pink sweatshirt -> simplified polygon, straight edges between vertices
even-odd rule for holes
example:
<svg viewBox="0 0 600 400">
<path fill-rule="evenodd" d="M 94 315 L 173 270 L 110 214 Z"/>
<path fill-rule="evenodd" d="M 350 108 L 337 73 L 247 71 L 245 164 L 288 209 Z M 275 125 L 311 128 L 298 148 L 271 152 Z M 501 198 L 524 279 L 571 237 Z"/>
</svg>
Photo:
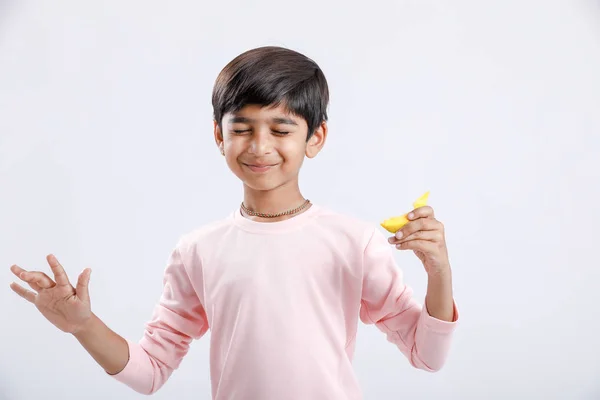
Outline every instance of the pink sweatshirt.
<svg viewBox="0 0 600 400">
<path fill-rule="evenodd" d="M 439 370 L 446 360 L 458 316 L 455 303 L 454 323 L 435 319 L 412 296 L 412 290 L 402 281 L 402 274 L 394 259 L 394 248 L 379 229 L 314 204 L 305 212 L 287 220 L 278 222 L 257 222 L 245 218 L 237 211 L 226 218 L 183 236 L 170 257 L 164 276 L 164 291 L 139 343 L 129 341 L 130 360 L 124 369 L 113 377 L 141 393 L 150 394 L 158 390 L 180 364 L 192 340 L 200 338 L 210 329 L 210 368 L 213 399 L 307 400 L 362 399 L 362 394 L 351 364 L 359 318 L 364 324 L 375 324 L 399 349 L 414 367 L 429 371 Z"/>
</svg>

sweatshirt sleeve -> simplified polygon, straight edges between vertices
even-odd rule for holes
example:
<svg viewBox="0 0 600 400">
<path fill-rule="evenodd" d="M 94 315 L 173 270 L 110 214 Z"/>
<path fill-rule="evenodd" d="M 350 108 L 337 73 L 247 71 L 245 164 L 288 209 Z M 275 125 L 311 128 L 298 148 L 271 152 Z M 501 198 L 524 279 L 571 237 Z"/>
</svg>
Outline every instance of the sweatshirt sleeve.
<svg viewBox="0 0 600 400">
<path fill-rule="evenodd" d="M 135 342 L 127 340 L 129 348 L 129 360 L 123 370 L 116 374 L 111 376 L 141 394 L 152 394 L 164 385 L 174 370 L 178 368 L 182 360 L 187 353 L 192 339 L 198 339 L 208 331 L 208 324 L 205 311 L 194 288 L 181 256 L 180 249 L 176 248 L 169 258 L 163 279 L 163 291 L 159 301 L 154 309 L 152 317 L 146 325 L 143 335 L 139 342 Z"/>
<path fill-rule="evenodd" d="M 445 363 L 451 344 L 452 336 L 458 322 L 458 311 L 454 302 L 454 317 L 452 322 L 437 319 L 429 315 L 425 305 L 421 306 L 412 296 L 412 289 L 403 282 L 402 272 L 398 267 L 394 259 L 392 247 L 382 233 L 376 230 L 372 234 L 364 252 L 363 269 L 363 282 L 360 318 L 366 324 L 374 324 L 387 335 L 388 341 L 395 344 L 407 358 L 413 367 L 431 372 L 439 371 Z"/>
</svg>

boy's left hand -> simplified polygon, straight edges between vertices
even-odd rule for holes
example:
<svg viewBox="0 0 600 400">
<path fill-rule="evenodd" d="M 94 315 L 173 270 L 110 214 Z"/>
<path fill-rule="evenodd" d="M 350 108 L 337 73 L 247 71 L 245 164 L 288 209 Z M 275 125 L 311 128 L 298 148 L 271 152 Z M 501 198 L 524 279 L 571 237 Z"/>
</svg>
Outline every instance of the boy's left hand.
<svg viewBox="0 0 600 400">
<path fill-rule="evenodd" d="M 428 275 L 434 275 L 447 272 L 450 268 L 443 224 L 435 219 L 433 207 L 428 206 L 424 206 L 413 210 L 408 215 L 409 222 L 397 231 L 395 235 L 389 238 L 389 242 L 401 250 L 413 250 L 416 256 L 421 260 Z"/>
</svg>

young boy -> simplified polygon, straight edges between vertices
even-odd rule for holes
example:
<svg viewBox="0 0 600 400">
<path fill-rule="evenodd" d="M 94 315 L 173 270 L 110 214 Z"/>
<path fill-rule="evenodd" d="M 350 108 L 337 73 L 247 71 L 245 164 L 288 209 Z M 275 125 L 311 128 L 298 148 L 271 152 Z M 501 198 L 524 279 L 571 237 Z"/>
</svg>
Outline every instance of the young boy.
<svg viewBox="0 0 600 400">
<path fill-rule="evenodd" d="M 140 393 L 150 394 L 158 390 L 180 364 L 190 344 L 211 329 L 210 364 L 213 399 L 279 400 L 284 399 L 361 399 L 361 392 L 351 365 L 358 321 L 378 326 L 415 367 L 428 371 L 440 370 L 446 359 L 458 316 L 452 293 L 451 273 L 442 224 L 435 219 L 431 206 L 414 209 L 407 225 L 387 240 L 377 228 L 311 203 L 300 193 L 298 175 L 305 157 L 314 158 L 324 146 L 327 136 L 328 86 L 318 65 L 300 53 L 277 47 L 263 47 L 244 52 L 228 64 L 217 78 L 213 94 L 215 141 L 229 168 L 243 182 L 244 198 L 239 208 L 226 218 L 182 236 L 171 255 L 164 274 L 164 290 L 140 342 L 129 341 L 116 334 L 91 312 L 88 288 L 91 270 L 83 270 L 74 288 L 54 255 L 47 256 L 55 280 L 40 271 L 28 272 L 15 265 L 10 269 L 34 290 L 30 291 L 16 284 L 10 285 L 15 292 L 36 305 L 39 311 L 58 328 L 73 335 L 107 373 Z M 429 276 L 425 305 L 415 302 L 394 260 L 392 248 L 415 251 Z"/>
</svg>

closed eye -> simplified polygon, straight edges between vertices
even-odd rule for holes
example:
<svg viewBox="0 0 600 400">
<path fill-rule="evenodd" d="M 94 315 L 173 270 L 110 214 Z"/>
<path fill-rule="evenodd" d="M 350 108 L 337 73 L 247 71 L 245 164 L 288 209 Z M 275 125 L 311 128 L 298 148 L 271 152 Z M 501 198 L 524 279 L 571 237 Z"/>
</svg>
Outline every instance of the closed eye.
<svg viewBox="0 0 600 400">
<path fill-rule="evenodd" d="M 234 129 L 231 131 L 235 134 L 242 134 L 247 133 L 252 131 L 249 129 Z M 284 136 L 290 133 L 289 131 L 284 131 L 272 130 L 273 133 L 280 136 Z"/>
</svg>

